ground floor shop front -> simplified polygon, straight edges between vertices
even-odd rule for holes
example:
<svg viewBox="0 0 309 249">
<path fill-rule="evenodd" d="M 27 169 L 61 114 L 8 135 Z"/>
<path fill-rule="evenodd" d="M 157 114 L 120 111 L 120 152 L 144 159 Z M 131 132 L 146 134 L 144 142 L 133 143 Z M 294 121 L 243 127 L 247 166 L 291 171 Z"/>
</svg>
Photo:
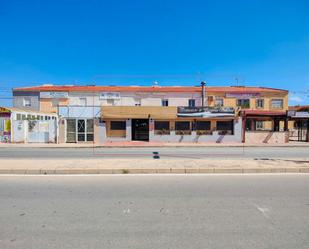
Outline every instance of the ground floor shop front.
<svg viewBox="0 0 309 249">
<path fill-rule="evenodd" d="M 174 120 L 146 119 L 108 119 L 103 121 L 102 128 L 104 135 L 104 140 L 108 142 L 115 141 L 140 141 L 163 142 L 214 142 L 218 143 L 225 142 L 241 142 L 241 120 L 237 119 L 222 119 L 218 120 L 202 119 L 178 119 Z"/>
<path fill-rule="evenodd" d="M 57 114 L 51 113 L 47 113 L 31 111 L 14 108 L 0 107 L 0 142 L 5 143 L 57 143 L 58 131 L 58 118 Z"/>
<path fill-rule="evenodd" d="M 147 141 L 152 142 L 179 143 L 183 142 L 190 143 L 236 143 L 265 144 L 280 144 L 289 142 L 288 119 L 286 114 L 282 112 L 276 112 L 246 111 L 242 113 L 219 111 L 195 113 L 190 113 L 186 110 L 182 114 L 174 107 L 128 107 L 112 106 L 110 107 L 102 107 L 102 111 L 95 116 L 88 115 L 72 117 L 64 117 L 60 119 L 59 141 L 69 143 L 87 143 L 102 144 L 110 142 Z"/>
</svg>

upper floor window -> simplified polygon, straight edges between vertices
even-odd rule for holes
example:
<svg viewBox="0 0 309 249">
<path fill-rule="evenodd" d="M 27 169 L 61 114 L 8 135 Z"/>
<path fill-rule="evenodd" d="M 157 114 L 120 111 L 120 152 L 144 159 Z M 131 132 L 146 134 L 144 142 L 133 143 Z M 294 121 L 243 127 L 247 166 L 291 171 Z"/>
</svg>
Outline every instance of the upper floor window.
<svg viewBox="0 0 309 249">
<path fill-rule="evenodd" d="M 256 102 L 256 107 L 259 108 L 264 108 L 264 99 L 257 99 Z"/>
<path fill-rule="evenodd" d="M 107 99 L 106 102 L 107 100 L 107 105 L 112 106 L 116 105 L 115 104 L 115 100 L 113 99 Z"/>
<path fill-rule="evenodd" d="M 139 98 L 134 98 L 135 106 L 141 106 L 141 99 Z"/>
<path fill-rule="evenodd" d="M 168 100 L 166 99 L 162 99 L 161 104 L 162 102 L 162 106 L 168 106 Z"/>
<path fill-rule="evenodd" d="M 28 107 L 32 106 L 31 105 L 31 99 L 27 97 L 26 96 L 23 100 L 23 106 Z"/>
<path fill-rule="evenodd" d="M 237 99 L 237 106 L 241 107 L 242 108 L 246 108 L 244 109 L 249 108 L 250 108 L 250 99 Z"/>
<path fill-rule="evenodd" d="M 189 99 L 188 104 L 189 107 L 195 107 L 195 99 Z"/>
<path fill-rule="evenodd" d="M 52 107 L 58 107 L 59 103 L 59 99 L 52 99 Z"/>
<path fill-rule="evenodd" d="M 272 99 L 271 102 L 271 108 L 278 109 L 283 109 L 283 99 Z"/>
<path fill-rule="evenodd" d="M 223 106 L 224 104 L 223 105 L 224 101 L 222 98 L 219 98 L 217 99 L 216 97 L 215 102 L 215 106 Z"/>
<path fill-rule="evenodd" d="M 82 106 L 86 106 L 87 104 L 87 99 L 85 98 L 79 98 L 79 105 Z"/>
</svg>

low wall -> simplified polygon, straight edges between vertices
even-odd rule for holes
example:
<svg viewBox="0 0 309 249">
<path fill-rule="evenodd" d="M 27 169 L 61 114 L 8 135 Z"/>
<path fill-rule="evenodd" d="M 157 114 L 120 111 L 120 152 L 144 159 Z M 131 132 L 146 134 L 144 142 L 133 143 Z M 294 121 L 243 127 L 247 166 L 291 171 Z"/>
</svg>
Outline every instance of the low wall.
<svg viewBox="0 0 309 249">
<path fill-rule="evenodd" d="M 175 131 L 171 131 L 169 135 L 155 135 L 155 134 L 154 130 L 150 130 L 150 134 L 149 135 L 150 141 L 157 142 L 185 142 L 196 143 L 200 142 L 205 143 L 209 142 L 212 143 L 217 143 L 232 142 L 241 143 L 242 139 L 241 134 L 242 126 L 242 122 L 240 117 L 238 120 L 234 120 L 234 135 L 220 135 L 219 136 L 218 131 L 213 131 L 212 135 L 198 135 L 197 136 L 196 131 L 192 131 L 190 135 L 177 135 L 176 136 Z"/>
<path fill-rule="evenodd" d="M 242 123 L 241 118 L 234 121 L 234 135 L 219 135 L 217 131 L 213 131 L 212 135 L 197 135 L 196 131 L 192 131 L 190 135 L 176 135 L 175 131 L 170 131 L 170 134 L 166 135 L 156 135 L 154 129 L 154 121 L 152 120 L 149 121 L 149 142 L 170 142 L 174 143 L 176 142 L 197 143 L 201 142 L 202 143 L 225 143 L 223 142 L 232 143 L 242 143 Z M 106 123 L 102 123 L 102 128 L 101 126 L 100 131 L 95 128 L 95 138 L 98 132 L 101 134 L 99 138 L 95 139 L 95 143 L 113 142 L 130 141 L 132 140 L 131 128 L 132 124 L 130 119 L 126 121 L 126 137 L 108 137 L 106 133 Z"/>
<path fill-rule="evenodd" d="M 245 136 L 245 141 L 246 143 L 257 144 L 267 143 L 268 144 L 280 144 L 287 143 L 288 141 L 288 132 L 284 132 L 262 131 L 246 131 Z"/>
</svg>

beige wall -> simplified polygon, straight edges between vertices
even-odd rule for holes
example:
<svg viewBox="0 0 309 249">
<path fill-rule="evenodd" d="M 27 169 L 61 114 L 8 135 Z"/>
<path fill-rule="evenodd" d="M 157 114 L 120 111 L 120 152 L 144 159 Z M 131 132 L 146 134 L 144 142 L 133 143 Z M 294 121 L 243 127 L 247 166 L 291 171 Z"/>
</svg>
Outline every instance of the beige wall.
<svg viewBox="0 0 309 249">
<path fill-rule="evenodd" d="M 66 129 L 65 121 L 64 119 L 60 119 L 59 122 L 59 138 L 58 143 L 64 143 L 66 142 L 65 133 L 66 135 L 65 127 Z"/>
<path fill-rule="evenodd" d="M 111 120 L 107 119 L 109 120 L 105 120 L 106 124 L 106 136 L 109 137 L 126 137 L 126 130 L 111 130 L 111 121 L 127 121 L 124 119 L 115 119 Z"/>
<path fill-rule="evenodd" d="M 263 131 L 247 131 L 245 134 L 245 142 L 249 144 L 264 144 L 262 143 L 269 144 L 280 144 L 287 143 L 288 141 L 288 132 L 281 132 Z"/>
<path fill-rule="evenodd" d="M 57 106 L 53 106 L 53 104 L 52 99 L 40 99 L 40 111 L 44 112 L 57 113 Z M 67 106 L 68 104 L 68 99 L 59 99 L 58 105 L 63 106 Z"/>
<path fill-rule="evenodd" d="M 250 98 L 250 109 L 255 110 L 273 110 L 284 111 L 288 110 L 288 94 L 286 93 L 280 93 L 275 92 L 271 93 L 262 93 L 260 97 L 259 98 L 253 97 Z M 225 97 L 225 93 L 208 92 L 207 91 L 206 96 L 214 96 L 213 101 L 208 101 L 209 106 L 214 106 L 215 104 L 215 99 L 218 98 L 223 99 L 224 103 L 224 106 L 237 107 L 237 99 L 235 98 L 229 98 Z M 274 99 L 283 99 L 283 108 L 281 109 L 273 109 L 271 106 L 271 100 Z M 256 107 L 256 103 L 257 99 L 264 99 L 264 108 L 258 108 Z"/>
</svg>

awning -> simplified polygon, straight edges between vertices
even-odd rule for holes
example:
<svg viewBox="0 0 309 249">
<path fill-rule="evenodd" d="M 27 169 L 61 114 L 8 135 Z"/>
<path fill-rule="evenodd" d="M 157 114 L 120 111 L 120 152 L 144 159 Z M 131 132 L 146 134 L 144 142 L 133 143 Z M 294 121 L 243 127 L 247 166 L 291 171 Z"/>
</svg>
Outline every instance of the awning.
<svg viewBox="0 0 309 249">
<path fill-rule="evenodd" d="M 148 118 L 157 119 L 173 119 L 177 118 L 177 107 L 173 107 L 149 106 L 103 106 L 101 110 L 101 117 L 104 119 L 125 119 L 129 118 L 133 119 L 150 119 Z"/>
<path fill-rule="evenodd" d="M 241 110 L 241 115 L 244 116 L 255 116 L 268 117 L 281 116 L 285 116 L 288 114 L 284 111 L 274 111 L 258 110 L 243 110 L 242 112 Z"/>
<path fill-rule="evenodd" d="M 233 117 L 236 115 L 233 113 L 222 113 L 206 112 L 198 112 L 196 113 L 178 113 L 177 117 L 199 117 L 206 118 L 223 117 Z"/>
</svg>

